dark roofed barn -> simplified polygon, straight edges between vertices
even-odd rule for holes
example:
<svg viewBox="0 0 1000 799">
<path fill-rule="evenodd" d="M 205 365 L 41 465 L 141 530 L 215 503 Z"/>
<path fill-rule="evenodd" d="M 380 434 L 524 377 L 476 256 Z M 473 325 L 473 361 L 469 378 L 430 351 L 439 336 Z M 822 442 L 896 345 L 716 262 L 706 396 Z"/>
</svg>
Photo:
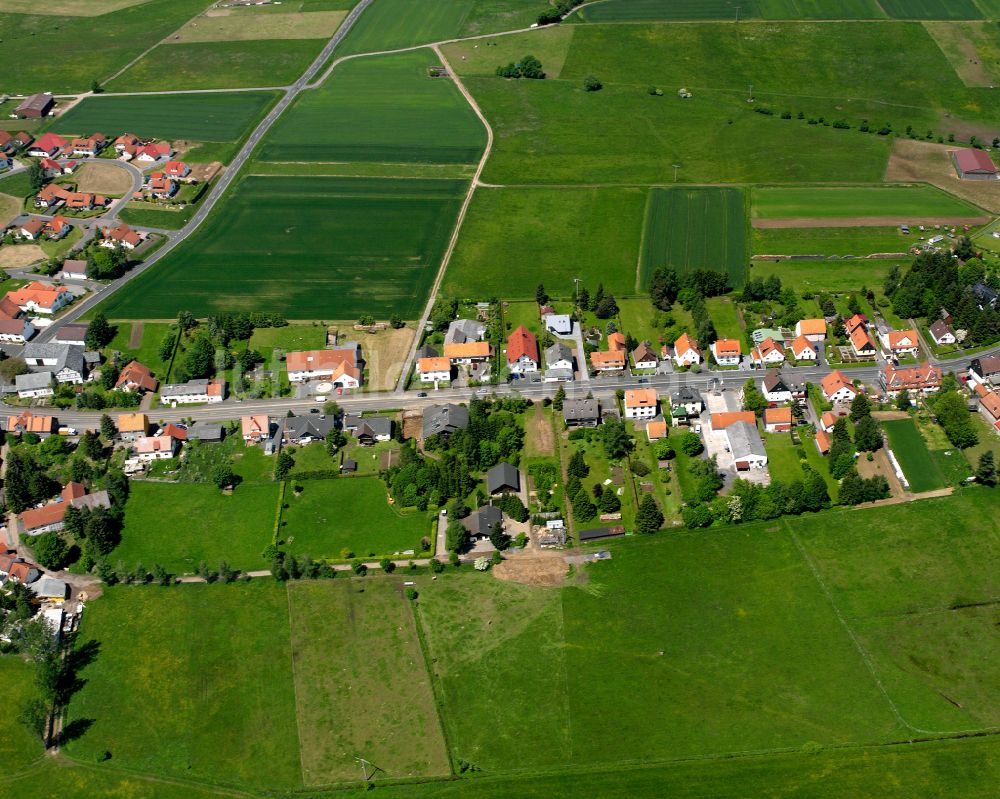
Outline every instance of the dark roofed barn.
<svg viewBox="0 0 1000 799">
<path fill-rule="evenodd" d="M 54 100 L 52 96 L 43 93 L 39 93 L 27 97 L 15 110 L 15 115 L 19 118 L 23 118 L 39 119 L 45 117 L 54 106 Z"/>
</svg>

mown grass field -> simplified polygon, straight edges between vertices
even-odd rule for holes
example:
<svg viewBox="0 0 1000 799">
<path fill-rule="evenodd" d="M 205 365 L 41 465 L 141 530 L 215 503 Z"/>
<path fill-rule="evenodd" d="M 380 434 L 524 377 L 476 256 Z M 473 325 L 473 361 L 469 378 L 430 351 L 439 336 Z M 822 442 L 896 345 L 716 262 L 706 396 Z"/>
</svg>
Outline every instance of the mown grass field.
<svg viewBox="0 0 1000 799">
<path fill-rule="evenodd" d="M 256 328 L 250 338 L 248 347 L 268 355 L 273 349 L 281 349 L 287 351 L 309 349 L 322 349 L 326 344 L 326 329 L 320 326 L 306 325 L 290 325 L 285 327 L 271 328 Z"/>
<path fill-rule="evenodd" d="M 19 771 L 43 756 L 44 750 L 42 745 L 17 718 L 25 704 L 39 695 L 34 683 L 35 669 L 33 665 L 16 654 L 6 654 L 0 658 L 0 678 L 5 688 L 8 711 L 0 719 L 0 755 L 10 771 Z"/>
<path fill-rule="evenodd" d="M 912 419 L 899 419 L 882 423 L 889 440 L 889 445 L 896 456 L 913 492 L 928 491 L 944 487 L 946 483 L 924 440 Z"/>
<path fill-rule="evenodd" d="M 329 581 L 292 583 L 288 590 L 296 700 L 303 776 L 306 786 L 358 779 L 357 751 L 393 778 L 449 774 L 449 761 L 411 610 L 397 581 L 376 580 L 363 584 L 345 578 Z M 364 727 L 365 741 L 359 741 L 359 727 Z"/>
<path fill-rule="evenodd" d="M 285 502 L 289 507 L 283 510 L 280 537 L 286 541 L 288 550 L 297 554 L 308 554 L 316 558 L 340 558 L 345 548 L 360 557 L 390 555 L 408 550 L 420 551 L 420 539 L 431 534 L 431 521 L 427 514 L 418 512 L 401 514 L 388 504 L 385 484 L 381 479 L 373 477 L 357 477 L 320 480 L 302 480 L 296 483 L 304 488 L 299 497 L 286 490 Z"/>
<path fill-rule="evenodd" d="M 660 0 L 605 0 L 581 9 L 571 19 L 593 22 L 627 22 L 650 21 L 661 22 L 699 20 L 735 20 L 738 7 L 740 16 L 744 19 L 759 16 L 758 4 L 757 0 L 752 0 L 741 2 L 737 0 L 680 0 L 676 2 L 665 3 Z"/>
<path fill-rule="evenodd" d="M 552 297 L 571 298 L 575 291 L 574 277 L 592 293 L 601 282 L 607 291 L 620 295 L 634 293 L 646 190 L 634 188 L 578 188 L 530 188 L 480 189 L 476 190 L 442 285 L 444 294 L 461 298 L 487 298 L 492 295 L 509 299 L 532 299 L 540 281 Z"/>
<path fill-rule="evenodd" d="M 465 184 L 457 181 L 366 179 L 322 177 L 248 177 L 242 180 L 202 227 L 164 260 L 109 299 L 104 308 L 110 318 L 172 318 L 185 308 L 200 316 L 239 309 L 276 311 L 292 319 L 352 319 L 365 312 L 384 318 L 395 312 L 406 318 L 417 318 L 451 230 Z"/>
<path fill-rule="evenodd" d="M 936 217 L 980 217 L 985 213 L 967 203 L 931 186 L 894 187 L 764 187 L 754 188 L 751 193 L 751 214 L 754 219 L 763 219 L 894 217 L 931 218 Z"/>
<path fill-rule="evenodd" d="M 117 328 L 114 338 L 108 346 L 103 349 L 106 358 L 116 351 L 121 353 L 123 358 L 127 361 L 133 359 L 138 361 L 149 368 L 160 381 L 164 380 L 167 376 L 167 363 L 159 358 L 159 349 L 161 344 L 172 325 L 164 323 L 143 323 L 142 335 L 139 348 L 134 349 L 130 348 L 132 328 L 132 322 L 122 321 L 113 324 Z"/>
<path fill-rule="evenodd" d="M 790 261 L 773 262 L 765 261 L 752 262 L 749 276 L 765 278 L 769 275 L 776 274 L 782 279 L 782 283 L 799 291 L 813 291 L 848 292 L 859 291 L 862 286 L 881 285 L 894 261 L 878 260 L 822 261 L 794 262 Z M 900 266 L 909 266 L 908 262 L 904 263 L 900 262 Z"/>
<path fill-rule="evenodd" d="M 278 485 L 241 485 L 230 495 L 225 495 L 212 484 L 173 484 L 136 481 L 132 483 L 126 510 L 121 543 L 110 556 L 113 561 L 122 560 L 131 568 L 140 561 L 149 569 L 157 562 L 174 573 L 195 573 L 202 559 L 214 570 L 223 559 L 236 569 L 253 569 L 266 567 L 262 553 L 271 542 L 277 505 Z"/>
<path fill-rule="evenodd" d="M 304 93 L 269 133 L 257 156 L 264 161 L 360 161 L 364 162 L 473 163 L 479 159 L 486 142 L 486 130 L 450 79 L 428 77 L 427 68 L 439 62 L 432 50 L 419 50 L 395 55 L 351 60 L 340 65 L 320 88 Z"/>
<path fill-rule="evenodd" d="M 751 234 L 752 249 L 754 254 L 839 256 L 844 255 L 869 255 L 875 253 L 904 253 L 918 241 L 915 234 L 904 236 L 897 227 L 850 227 L 845 228 L 812 228 L 752 229 Z"/>
<path fill-rule="evenodd" d="M 271 13 L 265 14 L 255 13 L 256 9 L 234 8 L 230 9 L 215 9 L 213 14 L 204 14 L 190 21 L 169 39 L 169 44 L 199 41 L 228 41 L 241 40 L 330 38 L 339 27 L 346 15 L 346 11 L 330 11 Z"/>
<path fill-rule="evenodd" d="M 139 136 L 172 139 L 183 139 L 204 142 L 228 142 L 242 139 L 278 97 L 274 92 L 243 92 L 232 94 L 216 93 L 185 95 L 141 96 L 99 96 L 86 98 L 52 123 L 52 130 L 59 133 L 85 135 L 100 130 L 113 137 L 128 131 Z"/>
<path fill-rule="evenodd" d="M 732 288 L 739 288 L 745 280 L 748 258 L 746 235 L 746 214 L 744 194 L 741 189 L 716 187 L 653 188 L 649 194 L 643 238 L 640 273 L 640 285 L 645 286 L 657 266 L 673 266 L 679 274 L 698 269 L 709 269 L 728 273 Z"/>
<path fill-rule="evenodd" d="M 108 83 L 107 90 L 115 92 L 269 87 L 285 86 L 297 80 L 322 49 L 324 39 L 275 39 L 211 42 L 195 42 L 184 44 L 161 44 L 146 54 L 119 77 Z"/>
</svg>

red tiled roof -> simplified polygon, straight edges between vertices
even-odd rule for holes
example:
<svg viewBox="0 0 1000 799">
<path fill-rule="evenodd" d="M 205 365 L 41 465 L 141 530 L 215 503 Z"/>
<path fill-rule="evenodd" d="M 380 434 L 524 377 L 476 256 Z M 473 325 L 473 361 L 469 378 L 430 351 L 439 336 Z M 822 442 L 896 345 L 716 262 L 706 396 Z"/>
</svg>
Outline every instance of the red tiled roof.
<svg viewBox="0 0 1000 799">
<path fill-rule="evenodd" d="M 144 391 L 155 391 L 157 383 L 150 370 L 144 365 L 133 360 L 124 367 L 120 373 L 116 384 L 116 388 L 120 388 L 123 386 L 133 386 L 138 389 Z"/>
<path fill-rule="evenodd" d="M 711 426 L 714 431 L 722 430 L 734 423 L 741 422 L 746 422 L 752 425 L 756 425 L 756 418 L 754 412 L 750 411 L 738 411 L 734 412 L 722 412 L 711 414 Z"/>
<path fill-rule="evenodd" d="M 964 172 L 979 171 L 983 171 L 991 173 L 997 173 L 997 168 L 988 154 L 980 150 L 974 149 L 964 149 L 955 151 L 954 156 L 960 170 Z"/>
<path fill-rule="evenodd" d="M 537 364 L 539 361 L 539 355 L 537 341 L 536 337 L 522 325 L 513 331 L 508 339 L 507 357 L 508 363 L 513 363 L 522 357 L 525 356 Z"/>
</svg>

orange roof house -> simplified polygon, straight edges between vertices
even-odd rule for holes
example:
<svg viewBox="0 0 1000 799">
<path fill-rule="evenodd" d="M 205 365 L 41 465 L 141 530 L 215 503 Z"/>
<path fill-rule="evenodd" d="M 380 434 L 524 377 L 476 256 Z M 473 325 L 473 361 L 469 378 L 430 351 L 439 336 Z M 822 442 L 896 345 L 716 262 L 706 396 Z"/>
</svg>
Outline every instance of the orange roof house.
<svg viewBox="0 0 1000 799">
<path fill-rule="evenodd" d="M 826 333 L 826 323 L 825 319 L 820 318 L 818 319 L 804 319 L 799 321 L 796 325 L 796 336 L 814 336 L 825 337 Z"/>
<path fill-rule="evenodd" d="M 608 351 L 614 351 L 625 350 L 626 346 L 626 340 L 624 335 L 619 332 L 614 332 L 607 336 Z"/>
<path fill-rule="evenodd" d="M 856 353 L 860 354 L 875 351 L 875 343 L 865 327 L 861 326 L 855 328 L 849 335 L 852 346 Z"/>
<path fill-rule="evenodd" d="M 816 359 L 816 353 L 812 343 L 803 335 L 798 335 L 791 343 L 789 347 L 793 355 L 796 360 L 809 359 Z"/>
<path fill-rule="evenodd" d="M 426 374 L 434 372 L 439 372 L 446 373 L 450 371 L 450 360 L 446 357 L 426 357 L 418 360 L 418 371 L 422 374 Z"/>
<path fill-rule="evenodd" d="M 39 434 L 48 434 L 55 431 L 56 423 L 55 417 L 44 415 L 36 415 L 26 410 L 17 415 L 7 417 L 5 429 L 8 433 L 17 434 L 28 432 Z"/>
<path fill-rule="evenodd" d="M 889 331 L 887 335 L 887 344 L 889 349 L 894 352 L 901 351 L 916 351 L 919 347 L 919 338 L 916 330 Z"/>
<path fill-rule="evenodd" d="M 119 434 L 140 433 L 144 435 L 149 431 L 149 422 L 146 414 L 140 413 L 123 413 L 118 415 L 117 425 Z"/>
<path fill-rule="evenodd" d="M 598 371 L 604 371 L 621 370 L 625 368 L 626 363 L 626 358 L 624 350 L 619 350 L 606 352 L 600 351 L 590 352 L 590 359 L 592 367 Z"/>
<path fill-rule="evenodd" d="M 155 391 L 158 384 L 151 372 L 147 367 L 137 361 L 133 360 L 122 369 L 116 383 L 116 388 L 123 389 L 128 391 L 149 392 Z"/>
<path fill-rule="evenodd" d="M 647 423 L 646 430 L 647 436 L 649 441 L 655 441 L 667 437 L 668 428 L 665 420 L 652 420 Z"/>
<path fill-rule="evenodd" d="M 858 391 L 843 373 L 839 370 L 835 370 L 823 378 L 820 383 L 823 392 L 826 399 L 834 402 L 841 401 L 849 401 L 860 392 Z"/>
<path fill-rule="evenodd" d="M 831 444 L 830 436 L 824 430 L 819 430 L 816 434 L 815 441 L 817 448 L 821 454 L 825 455 L 829 452 Z"/>
<path fill-rule="evenodd" d="M 536 368 L 540 361 L 537 340 L 536 336 L 521 325 L 512 332 L 508 338 L 507 355 L 507 361 L 512 367 L 519 362 L 526 365 L 533 364 Z"/>
<path fill-rule="evenodd" d="M 626 409 L 631 408 L 656 408 L 658 400 L 655 389 L 634 389 L 625 391 L 624 400 L 624 405 Z"/>
<path fill-rule="evenodd" d="M 756 418 L 753 411 L 737 411 L 735 412 L 721 412 L 712 414 L 710 418 L 713 431 L 718 431 L 738 422 L 744 422 L 756 426 Z"/>
<path fill-rule="evenodd" d="M 270 422 L 269 417 L 265 414 L 249 415 L 241 417 L 241 430 L 243 438 L 246 443 L 257 443 L 269 437 L 270 433 Z"/>
<path fill-rule="evenodd" d="M 764 409 L 763 418 L 764 427 L 766 432 L 781 432 L 790 430 L 793 422 L 792 411 L 791 407 L 779 407 Z"/>
<path fill-rule="evenodd" d="M 491 344 L 487 341 L 469 341 L 471 342 L 444 344 L 444 356 L 453 362 L 470 362 L 476 360 L 485 360 L 492 356 L 492 349 Z"/>
</svg>

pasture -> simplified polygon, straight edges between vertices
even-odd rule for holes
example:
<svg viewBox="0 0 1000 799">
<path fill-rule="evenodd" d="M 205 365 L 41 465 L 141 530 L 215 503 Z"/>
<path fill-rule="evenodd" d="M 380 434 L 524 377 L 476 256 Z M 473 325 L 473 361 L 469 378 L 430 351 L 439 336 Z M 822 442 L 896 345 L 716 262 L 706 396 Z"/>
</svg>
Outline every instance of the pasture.
<svg viewBox="0 0 1000 799">
<path fill-rule="evenodd" d="M 410 606 L 397 581 L 373 580 L 362 585 L 353 580 L 338 579 L 331 581 L 291 583 L 288 588 L 289 615 L 291 620 L 291 655 L 294 662 L 295 696 L 299 729 L 303 779 L 306 786 L 358 779 L 359 768 L 354 756 L 360 750 L 390 778 L 449 774 L 449 760 Z"/>
<path fill-rule="evenodd" d="M 150 51 L 121 75 L 106 85 L 107 90 L 118 92 L 215 89 L 287 86 L 299 78 L 323 47 L 323 41 L 318 39 L 279 39 L 188 43 L 182 44 L 161 44 Z"/>
<path fill-rule="evenodd" d="M 977 218 L 985 216 L 981 210 L 934 187 L 917 185 L 894 187 L 757 187 L 751 191 L 751 214 L 755 224 L 760 220 L 852 220 L 854 224 L 865 225 L 865 218 L 873 220 L 893 218 L 918 220 L 944 218 Z M 804 224 L 802 228 L 814 225 Z"/>
<path fill-rule="evenodd" d="M 295 483 L 304 489 L 299 496 L 287 489 L 284 503 L 290 506 L 282 511 L 280 537 L 285 540 L 288 551 L 298 554 L 307 554 L 315 558 L 342 558 L 342 550 L 349 550 L 359 557 L 390 555 L 408 550 L 420 551 L 421 538 L 431 533 L 431 518 L 425 512 L 401 513 L 388 504 L 386 487 L 381 479 L 374 477 L 347 477 L 319 480 L 300 480 Z"/>
<path fill-rule="evenodd" d="M 281 312 L 291 319 L 351 319 L 368 312 L 384 319 L 396 311 L 404 318 L 415 318 L 422 307 L 452 228 L 465 184 L 459 181 L 366 179 L 322 177 L 247 177 L 237 184 L 225 202 L 198 231 L 160 263 L 111 297 L 103 308 L 110 318 L 172 318 L 185 308 L 200 316 L 228 310 L 263 310 Z M 170 273 L 169 284 L 161 277 Z"/>
<path fill-rule="evenodd" d="M 0 0 L 0 12 L 5 14 L 16 13 L 34 13 L 58 16 L 79 16 L 88 17 L 105 15 L 133 6 L 148 2 L 148 0 L 59 0 L 55 2 L 42 5 L 26 0 Z"/>
<path fill-rule="evenodd" d="M 253 13 L 253 9 L 222 9 L 214 8 L 209 13 L 192 19 L 169 39 L 169 44 L 195 42 L 270 39 L 329 39 L 338 28 L 346 15 L 346 11 L 328 11 L 263 14 Z"/>
<path fill-rule="evenodd" d="M 225 495 L 212 484 L 174 484 L 136 481 L 132 483 L 129 499 L 126 505 L 122 542 L 111 555 L 113 561 L 122 560 L 131 568 L 140 561 L 150 569 L 155 562 L 176 573 L 194 573 L 203 559 L 214 570 L 223 559 L 236 569 L 256 569 L 266 565 L 261 553 L 271 543 L 278 496 L 278 484 L 241 485 L 230 495 Z"/>
<path fill-rule="evenodd" d="M 889 445 L 895 455 L 910 485 L 910 490 L 916 493 L 942 488 L 946 483 L 921 434 L 912 419 L 900 419 L 881 423 L 889 440 Z"/>
<path fill-rule="evenodd" d="M 336 161 L 446 163 L 472 163 L 477 161 L 486 143 L 486 130 L 450 79 L 429 77 L 426 69 L 439 61 L 429 49 L 395 55 L 351 60 L 340 65 L 320 88 L 304 93 L 271 130 L 259 151 L 258 158 L 265 161 Z"/>
<path fill-rule="evenodd" d="M 441 287 L 446 295 L 462 298 L 485 298 L 494 295 L 508 299 L 532 298 L 540 281 L 554 298 L 572 298 L 576 287 L 572 279 L 580 278 L 582 286 L 593 292 L 601 282 L 607 291 L 617 295 L 634 293 L 646 190 L 634 188 L 574 188 L 558 189 L 525 187 L 476 190 Z"/>
<path fill-rule="evenodd" d="M 660 266 L 672 266 L 680 275 L 698 268 L 728 273 L 731 287 L 738 288 L 744 283 L 747 268 L 746 213 L 744 191 L 736 188 L 710 187 L 672 187 L 650 189 L 646 213 L 638 285 L 644 287 L 655 269 Z"/>
<path fill-rule="evenodd" d="M 243 92 L 234 94 L 218 93 L 183 95 L 139 96 L 118 97 L 105 95 L 86 98 L 54 121 L 51 129 L 58 133 L 84 135 L 100 129 L 110 136 L 130 132 L 142 137 L 220 142 L 236 141 L 245 136 L 277 98 L 274 92 Z"/>
<path fill-rule="evenodd" d="M 825 227 L 821 228 L 784 228 L 766 229 L 754 228 L 751 232 L 751 245 L 754 255 L 810 255 L 833 256 L 855 255 L 862 256 L 878 253 L 906 253 L 910 247 L 919 242 L 916 233 L 907 236 L 901 233 L 898 227 Z"/>
</svg>

